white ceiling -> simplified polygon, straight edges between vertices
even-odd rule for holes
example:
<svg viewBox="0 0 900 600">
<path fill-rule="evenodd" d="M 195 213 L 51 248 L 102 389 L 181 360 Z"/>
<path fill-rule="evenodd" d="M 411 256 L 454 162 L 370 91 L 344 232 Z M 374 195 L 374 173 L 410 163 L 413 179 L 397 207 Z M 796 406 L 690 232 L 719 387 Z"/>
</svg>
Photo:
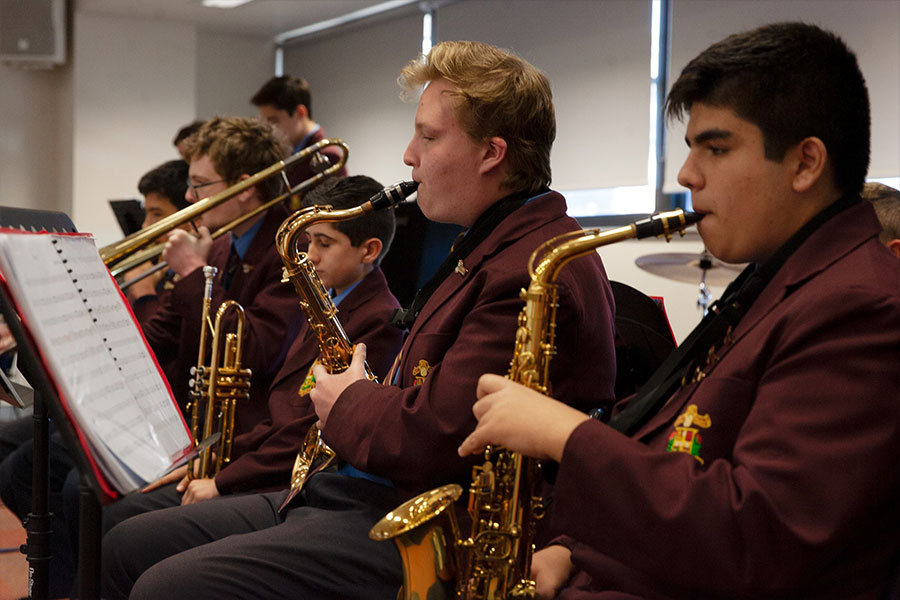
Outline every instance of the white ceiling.
<svg viewBox="0 0 900 600">
<path fill-rule="evenodd" d="M 253 0 L 247 4 L 231 9 L 223 9 L 202 7 L 201 0 L 75 0 L 77 11 L 87 13 L 126 16 L 194 24 L 205 30 L 229 33 L 273 37 L 280 33 L 341 16 L 382 3 L 385 0 Z"/>
</svg>

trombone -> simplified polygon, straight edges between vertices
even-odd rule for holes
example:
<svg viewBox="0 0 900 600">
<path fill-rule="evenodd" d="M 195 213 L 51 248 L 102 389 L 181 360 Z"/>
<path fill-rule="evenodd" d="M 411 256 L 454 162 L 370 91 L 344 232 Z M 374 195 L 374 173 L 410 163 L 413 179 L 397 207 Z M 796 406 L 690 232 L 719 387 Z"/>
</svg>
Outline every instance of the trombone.
<svg viewBox="0 0 900 600">
<path fill-rule="evenodd" d="M 161 255 L 164 248 L 165 243 L 152 243 L 159 237 L 188 222 L 246 190 L 275 175 L 281 175 L 288 191 L 221 227 L 212 233 L 213 240 L 275 205 L 304 190 L 317 184 L 323 179 L 339 171 L 345 165 L 349 152 L 347 144 L 341 139 L 324 139 L 270 166 L 214 195 L 200 200 L 144 229 L 136 232 L 115 243 L 105 246 L 99 250 L 100 256 L 111 273 L 115 277 Z M 328 146 L 339 146 L 343 151 L 339 160 L 315 175 L 291 187 L 285 173 L 286 169 L 294 163 L 303 160 L 326 160 L 319 152 Z M 152 269 L 143 273 L 141 277 L 122 284 L 122 289 L 144 277 L 165 267 L 166 262 L 160 262 Z"/>
</svg>

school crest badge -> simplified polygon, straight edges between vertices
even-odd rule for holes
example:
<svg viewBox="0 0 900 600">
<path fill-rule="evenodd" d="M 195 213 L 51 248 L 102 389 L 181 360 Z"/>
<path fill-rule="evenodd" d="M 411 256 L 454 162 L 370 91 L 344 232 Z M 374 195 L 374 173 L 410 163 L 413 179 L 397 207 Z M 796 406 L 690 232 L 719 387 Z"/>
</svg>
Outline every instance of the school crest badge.
<svg viewBox="0 0 900 600">
<path fill-rule="evenodd" d="M 298 395 L 302 397 L 309 394 L 310 390 L 315 387 L 315 379 L 313 373 L 313 369 L 317 364 L 321 364 L 321 360 L 316 359 L 310 367 L 306 376 L 298 391 Z"/>
<path fill-rule="evenodd" d="M 708 429 L 711 425 L 709 414 L 699 414 L 697 405 L 690 404 L 686 411 L 677 417 L 674 424 L 675 431 L 669 436 L 666 451 L 671 452 L 681 452 L 689 454 L 702 464 L 703 460 L 699 455 L 702 445 L 702 437 L 700 433 L 700 428 Z"/>
<path fill-rule="evenodd" d="M 432 367 L 425 359 L 419 361 L 417 366 L 413 367 L 412 372 L 414 379 L 414 385 L 422 385 L 425 379 L 430 371 Z"/>
</svg>

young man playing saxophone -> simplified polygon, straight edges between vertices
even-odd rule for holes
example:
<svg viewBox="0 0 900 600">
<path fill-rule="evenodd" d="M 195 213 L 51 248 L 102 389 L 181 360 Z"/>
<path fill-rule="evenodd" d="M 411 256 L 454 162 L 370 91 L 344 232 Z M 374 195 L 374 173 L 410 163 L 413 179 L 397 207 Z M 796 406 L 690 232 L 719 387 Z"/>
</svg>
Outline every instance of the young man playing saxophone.
<svg viewBox="0 0 900 600">
<path fill-rule="evenodd" d="M 687 65 L 669 93 L 668 112 L 673 118 L 689 112 L 686 140 L 690 150 L 678 178 L 691 191 L 694 209 L 704 215 L 698 229 L 710 253 L 725 261 L 753 263 L 725 292 L 706 318 L 637 395 L 606 424 L 588 420 L 562 404 L 489 374 L 482 377 L 474 410 L 480 424 L 460 447 L 461 456 L 479 452 L 487 442 L 559 462 L 551 525 L 561 538 L 534 556 L 533 571 L 541 598 L 755 598 L 863 599 L 896 598 L 888 583 L 900 542 L 900 375 L 900 269 L 879 238 L 881 228 L 871 204 L 859 199 L 869 160 L 869 103 L 865 84 L 854 55 L 838 37 L 809 24 L 781 23 L 734 35 L 712 46 Z"/>
<path fill-rule="evenodd" d="M 469 229 L 407 313 L 411 331 L 384 386 L 365 380 L 362 347 L 358 347 L 349 371 L 332 376 L 317 368 L 313 400 L 325 440 L 346 463 L 335 473 L 321 472 L 310 477 L 302 491 L 284 511 L 278 511 L 286 493 L 238 497 L 150 513 L 126 521 L 108 533 L 104 550 L 104 593 L 111 598 L 189 598 L 198 596 L 394 599 L 402 581 L 401 560 L 394 544 L 370 541 L 368 531 L 386 512 L 413 495 L 450 481 L 468 484 L 474 460 L 458 457 L 455 448 L 475 423 L 471 413 L 478 369 L 506 373 L 512 356 L 522 287 L 528 287 L 527 260 L 534 249 L 555 235 L 579 229 L 560 195 L 549 190 L 549 156 L 556 129 L 548 79 L 530 64 L 500 49 L 472 42 L 444 42 L 403 70 L 400 83 L 409 91 L 425 89 L 419 101 L 413 137 L 403 157 L 419 184 L 418 201 L 428 219 L 462 225 Z M 612 294 L 598 254 L 574 261 L 560 278 L 559 327 L 568 334 L 556 338 L 557 352 L 549 375 L 557 394 L 583 410 L 612 400 L 615 368 Z M 160 529 L 192 532 L 175 539 L 147 535 Z"/>
</svg>

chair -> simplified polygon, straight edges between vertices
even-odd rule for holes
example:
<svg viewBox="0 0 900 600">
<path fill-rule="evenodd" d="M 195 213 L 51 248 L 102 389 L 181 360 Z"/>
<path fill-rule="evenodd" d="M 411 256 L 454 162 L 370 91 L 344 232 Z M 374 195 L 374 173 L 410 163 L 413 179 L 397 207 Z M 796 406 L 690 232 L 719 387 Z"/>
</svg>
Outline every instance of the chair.
<svg viewBox="0 0 900 600">
<path fill-rule="evenodd" d="M 615 387 L 616 399 L 621 399 L 636 392 L 677 345 L 662 304 L 632 287 L 617 281 L 610 281 L 616 305 L 615 326 L 615 337 L 617 368 Z"/>
</svg>

